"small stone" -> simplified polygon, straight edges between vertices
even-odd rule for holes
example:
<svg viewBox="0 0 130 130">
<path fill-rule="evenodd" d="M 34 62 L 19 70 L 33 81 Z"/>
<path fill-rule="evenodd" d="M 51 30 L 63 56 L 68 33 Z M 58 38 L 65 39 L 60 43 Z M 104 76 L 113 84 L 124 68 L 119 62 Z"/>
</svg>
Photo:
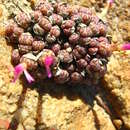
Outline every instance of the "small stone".
<svg viewBox="0 0 130 130">
<path fill-rule="evenodd" d="M 9 106 L 9 111 L 10 113 L 14 113 L 16 111 L 17 107 L 17 105 L 15 104 Z"/>
<path fill-rule="evenodd" d="M 116 126 L 118 130 L 122 127 L 123 123 L 120 119 L 114 119 L 113 122 L 115 126 Z"/>
</svg>

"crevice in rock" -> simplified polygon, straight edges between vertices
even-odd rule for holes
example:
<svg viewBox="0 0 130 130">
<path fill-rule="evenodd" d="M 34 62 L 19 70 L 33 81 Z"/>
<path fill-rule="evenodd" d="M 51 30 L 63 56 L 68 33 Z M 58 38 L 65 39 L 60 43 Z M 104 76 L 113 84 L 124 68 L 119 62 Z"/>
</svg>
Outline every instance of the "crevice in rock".
<svg viewBox="0 0 130 130">
<path fill-rule="evenodd" d="M 25 12 L 21 9 L 23 8 L 19 8 L 21 7 L 16 3 L 15 4 L 14 0 L 12 0 L 12 3 L 17 7 L 18 7 L 19 10 L 23 12 Z"/>
<path fill-rule="evenodd" d="M 113 125 L 114 125 L 117 130 L 119 130 L 115 124 L 114 121 L 114 119 L 118 119 L 122 121 L 123 123 L 123 121 L 119 116 L 119 115 L 113 108 L 112 104 L 108 101 L 107 96 L 108 94 L 110 97 L 110 93 L 106 90 L 105 89 L 102 85 L 101 87 L 103 87 L 103 91 L 100 87 L 97 93 L 99 94 L 96 96 L 95 97 L 97 104 L 104 109 L 105 112 L 109 115 Z"/>
<path fill-rule="evenodd" d="M 36 127 L 35 125 L 36 129 L 37 130 L 39 130 L 39 126 L 41 122 L 41 117 L 42 119 L 41 115 L 42 117 L 42 95 L 40 91 L 39 92 L 38 102 L 37 109 L 36 122 Z"/>
<path fill-rule="evenodd" d="M 9 130 L 16 130 L 18 126 L 19 122 L 17 118 L 19 116 L 17 115 L 19 110 L 22 106 L 22 102 L 24 101 L 27 89 L 28 88 L 24 86 L 23 89 L 22 93 L 21 94 L 17 103 L 17 110 L 16 110 L 12 119 L 10 123 L 10 125 L 8 129 Z"/>
<path fill-rule="evenodd" d="M 92 107 L 91 111 L 92 110 L 94 117 L 95 124 L 95 128 L 98 130 L 100 130 L 100 122 L 96 113 L 94 109 Z"/>
</svg>

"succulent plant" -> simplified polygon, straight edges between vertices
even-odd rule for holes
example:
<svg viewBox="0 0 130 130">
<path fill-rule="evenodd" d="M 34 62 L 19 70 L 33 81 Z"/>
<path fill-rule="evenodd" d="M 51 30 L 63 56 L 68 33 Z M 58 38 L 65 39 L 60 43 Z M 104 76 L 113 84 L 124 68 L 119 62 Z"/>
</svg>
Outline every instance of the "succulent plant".
<svg viewBox="0 0 130 130">
<path fill-rule="evenodd" d="M 11 60 L 14 65 L 17 65 L 20 61 L 20 57 L 19 50 L 17 49 L 15 49 L 12 51 Z"/>
<path fill-rule="evenodd" d="M 90 83 L 90 81 L 98 81 L 102 77 L 103 77 L 107 70 L 106 65 L 108 61 L 108 57 L 111 55 L 112 49 L 110 40 L 106 37 L 107 31 L 107 25 L 97 16 L 93 13 L 91 9 L 84 7 L 76 5 L 68 5 L 67 3 L 61 2 L 54 0 L 50 0 L 42 1 L 44 0 L 39 0 L 32 13 L 28 14 L 21 12 L 8 22 L 5 32 L 7 39 L 13 43 L 16 43 L 16 47 L 12 53 L 12 63 L 16 66 L 14 70 L 14 81 L 24 72 L 25 75 L 28 81 L 31 82 L 35 80 L 42 80 L 48 78 L 52 78 L 55 82 L 60 84 L 67 83 L 73 83 L 71 84 L 80 83 Z M 129 44 L 125 44 L 122 48 L 122 50 L 129 49 Z M 87 81 L 89 78 L 89 82 Z"/>
</svg>

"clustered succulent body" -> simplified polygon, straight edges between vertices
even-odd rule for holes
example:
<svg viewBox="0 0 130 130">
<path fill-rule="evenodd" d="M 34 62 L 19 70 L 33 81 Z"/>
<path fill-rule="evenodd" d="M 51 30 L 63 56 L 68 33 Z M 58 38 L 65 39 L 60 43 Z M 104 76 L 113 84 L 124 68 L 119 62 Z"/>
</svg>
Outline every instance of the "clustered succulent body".
<svg viewBox="0 0 130 130">
<path fill-rule="evenodd" d="M 111 54 L 111 47 L 110 42 L 106 35 L 107 31 L 107 27 L 105 23 L 94 14 L 93 14 L 91 10 L 85 7 L 79 6 L 74 6 L 52 0 L 45 1 L 41 0 L 35 7 L 33 13 L 27 14 L 24 12 L 19 13 L 15 18 L 10 20 L 6 28 L 6 36 L 11 43 L 15 44 L 15 48 L 12 53 L 12 61 L 14 65 L 17 65 L 14 70 L 15 74 L 15 81 L 24 71 L 25 77 L 26 75 L 28 81 L 31 82 L 35 80 L 50 78 L 57 83 L 62 84 L 67 83 L 78 84 L 89 84 L 90 82 L 94 83 L 98 81 L 106 72 L 106 65 L 108 61 L 108 58 Z"/>
</svg>

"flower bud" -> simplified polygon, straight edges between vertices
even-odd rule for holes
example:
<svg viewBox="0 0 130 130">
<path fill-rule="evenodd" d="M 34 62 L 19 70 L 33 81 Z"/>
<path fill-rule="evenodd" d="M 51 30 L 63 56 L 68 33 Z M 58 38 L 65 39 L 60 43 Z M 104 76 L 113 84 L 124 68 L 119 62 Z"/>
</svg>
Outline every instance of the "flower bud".
<svg viewBox="0 0 130 130">
<path fill-rule="evenodd" d="M 86 24 L 89 24 L 91 20 L 91 14 L 84 13 L 80 13 L 82 22 Z"/>
<path fill-rule="evenodd" d="M 71 20 L 78 24 L 79 23 L 81 23 L 81 18 L 80 14 L 75 14 L 71 16 Z"/>
<path fill-rule="evenodd" d="M 64 35 L 69 36 L 75 32 L 75 27 L 71 27 L 73 28 L 63 29 Z"/>
<path fill-rule="evenodd" d="M 88 37 L 92 36 L 92 32 L 91 28 L 87 27 L 85 28 L 81 28 L 79 32 L 82 38 L 83 37 Z"/>
</svg>

